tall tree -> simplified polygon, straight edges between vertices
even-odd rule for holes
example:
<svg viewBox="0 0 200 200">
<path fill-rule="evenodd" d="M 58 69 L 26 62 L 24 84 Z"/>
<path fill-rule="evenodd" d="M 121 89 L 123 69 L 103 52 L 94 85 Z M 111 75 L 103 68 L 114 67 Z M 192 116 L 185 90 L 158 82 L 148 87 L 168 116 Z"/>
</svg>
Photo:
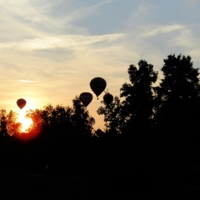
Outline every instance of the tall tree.
<svg viewBox="0 0 200 200">
<path fill-rule="evenodd" d="M 183 56 L 179 55 L 177 56 L 173 55 L 169 55 L 167 59 L 164 60 L 164 64 L 161 70 L 163 73 L 164 77 L 161 81 L 160 86 L 157 91 L 159 90 L 158 94 L 160 110 L 158 114 L 159 117 L 158 120 L 163 123 L 174 122 L 173 126 L 169 126 L 174 129 L 178 125 L 178 121 L 182 123 L 182 121 L 186 116 L 186 121 L 190 120 L 189 119 L 186 114 L 188 112 L 193 111 L 194 113 L 195 109 L 193 108 L 198 108 L 198 103 L 200 94 L 199 75 L 198 69 L 193 67 L 193 63 L 191 61 L 191 56 Z M 180 128 L 183 126 L 179 123 Z"/>
<path fill-rule="evenodd" d="M 167 59 L 164 59 L 164 64 L 161 70 L 163 73 L 164 77 L 161 81 L 160 86 L 156 89 L 157 94 L 158 106 L 157 112 L 158 130 L 163 133 L 163 141 L 164 141 L 171 145 L 171 147 L 175 148 L 177 152 L 187 148 L 188 150 L 194 148 L 195 140 L 199 139 L 197 131 L 200 120 L 199 115 L 200 110 L 199 101 L 200 94 L 199 75 L 198 69 L 193 67 L 193 64 L 190 56 L 174 55 L 169 55 Z M 181 153 L 180 151 L 177 157 L 180 157 Z M 172 154 L 176 154 L 173 151 Z"/>
<path fill-rule="evenodd" d="M 157 75 L 158 73 L 153 70 L 153 65 L 148 63 L 144 60 L 140 60 L 138 63 L 138 69 L 135 65 L 130 65 L 128 69 L 129 78 L 131 83 L 125 83 L 120 90 L 121 92 L 120 97 L 125 98 L 122 104 L 122 108 L 121 112 L 124 117 L 126 123 L 123 128 L 127 131 L 132 134 L 137 133 L 141 136 L 145 134 L 152 128 L 153 124 L 153 110 L 154 106 L 153 89 L 153 83 L 155 83 L 157 79 Z"/>
</svg>

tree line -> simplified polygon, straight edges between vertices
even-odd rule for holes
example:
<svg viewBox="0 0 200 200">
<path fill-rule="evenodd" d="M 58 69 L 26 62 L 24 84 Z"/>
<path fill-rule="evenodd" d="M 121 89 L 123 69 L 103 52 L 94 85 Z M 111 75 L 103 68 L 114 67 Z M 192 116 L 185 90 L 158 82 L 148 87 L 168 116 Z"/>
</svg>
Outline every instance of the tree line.
<svg viewBox="0 0 200 200">
<path fill-rule="evenodd" d="M 77 95 L 73 100 L 73 107 L 58 105 L 54 107 L 50 104 L 41 109 L 31 110 L 27 112 L 27 116 L 31 118 L 33 123 L 29 130 L 30 134 L 38 136 L 25 142 L 20 139 L 20 123 L 16 121 L 17 115 L 12 110 L 8 113 L 2 109 L 0 113 L 0 128 L 1 156 L 3 161 L 2 170 L 14 170 L 20 172 L 27 172 L 56 174 L 61 173 L 66 175 L 73 174 L 92 174 L 97 176 L 112 175 L 132 174 L 138 170 L 143 174 L 147 173 L 150 170 L 154 171 L 164 170 L 167 164 L 173 166 L 178 166 L 182 170 L 185 163 L 198 166 L 200 164 L 198 156 L 200 152 L 199 142 L 200 98 L 199 69 L 193 67 L 193 63 L 190 56 L 170 54 L 165 60 L 161 69 L 162 75 L 162 79 L 158 81 L 158 71 L 154 71 L 154 66 L 145 60 L 140 60 L 137 67 L 132 64 L 128 67 L 129 82 L 124 83 L 120 89 L 120 96 L 115 96 L 113 101 L 108 104 L 102 100 L 102 105 L 98 108 L 97 113 L 104 116 L 105 126 L 104 130 L 99 129 L 94 130 L 93 126 L 96 120 L 89 113 L 87 109 L 81 102 Z"/>
</svg>

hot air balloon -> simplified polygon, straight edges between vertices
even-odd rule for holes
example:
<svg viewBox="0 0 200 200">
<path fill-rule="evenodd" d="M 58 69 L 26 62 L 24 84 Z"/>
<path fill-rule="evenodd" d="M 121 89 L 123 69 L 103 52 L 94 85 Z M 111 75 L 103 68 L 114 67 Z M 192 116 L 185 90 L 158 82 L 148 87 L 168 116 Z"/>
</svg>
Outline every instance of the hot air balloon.
<svg viewBox="0 0 200 200">
<path fill-rule="evenodd" d="M 17 103 L 18 106 L 21 110 L 26 104 L 26 100 L 21 98 L 19 99 L 18 99 L 16 103 Z"/>
<path fill-rule="evenodd" d="M 106 87 L 106 82 L 103 78 L 99 77 L 95 77 L 97 78 L 93 78 L 90 83 L 90 86 L 93 92 L 96 94 L 98 100 L 98 96 L 103 92 Z"/>
<path fill-rule="evenodd" d="M 89 105 L 93 98 L 93 95 L 91 93 L 87 92 L 84 92 L 80 94 L 80 97 L 79 97 L 84 106 L 88 107 L 87 106 Z"/>
<path fill-rule="evenodd" d="M 109 93 L 106 93 L 103 97 L 105 103 L 108 105 L 113 101 L 113 95 Z"/>
</svg>

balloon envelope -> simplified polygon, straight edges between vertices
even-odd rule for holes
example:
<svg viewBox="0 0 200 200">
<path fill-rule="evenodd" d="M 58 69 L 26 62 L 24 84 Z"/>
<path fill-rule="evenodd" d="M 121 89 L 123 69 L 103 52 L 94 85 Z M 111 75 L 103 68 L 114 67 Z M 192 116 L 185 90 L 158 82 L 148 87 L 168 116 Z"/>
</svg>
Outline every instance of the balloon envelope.
<svg viewBox="0 0 200 200">
<path fill-rule="evenodd" d="M 103 78 L 99 77 L 95 77 L 97 78 L 92 79 L 90 83 L 90 86 L 92 90 L 96 95 L 97 97 L 103 92 L 106 87 L 106 82 Z"/>
<path fill-rule="evenodd" d="M 88 92 L 84 92 L 80 94 L 80 99 L 83 104 L 83 105 L 87 107 L 89 105 L 93 98 L 92 94 Z"/>
<path fill-rule="evenodd" d="M 109 93 L 106 93 L 103 97 L 104 101 L 106 104 L 110 104 L 113 100 L 113 95 Z"/>
<path fill-rule="evenodd" d="M 25 100 L 21 98 L 22 99 L 18 99 L 17 102 L 18 107 L 21 109 L 26 105 L 26 100 Z"/>
</svg>

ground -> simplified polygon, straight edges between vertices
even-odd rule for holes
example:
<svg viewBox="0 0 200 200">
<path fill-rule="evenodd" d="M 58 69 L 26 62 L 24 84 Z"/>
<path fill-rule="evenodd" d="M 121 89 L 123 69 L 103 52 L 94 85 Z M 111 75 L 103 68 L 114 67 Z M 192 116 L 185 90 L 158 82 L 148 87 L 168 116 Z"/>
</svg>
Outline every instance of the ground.
<svg viewBox="0 0 200 200">
<path fill-rule="evenodd" d="M 113 181 L 108 179 L 93 178 L 83 177 L 61 177 L 53 176 L 55 177 L 39 176 L 9 175 L 2 175 L 0 184 L 1 190 L 0 199 L 21 199 L 36 200 L 53 199 L 57 200 L 62 199 L 72 200 L 81 199 L 91 200 L 112 199 L 121 199 L 125 200 L 134 199 L 138 200 L 149 199 L 171 199 L 178 199 L 182 198 L 187 199 L 199 199 L 200 193 L 197 191 L 191 188 L 182 187 L 181 183 L 170 183 L 166 184 L 162 183 L 157 183 L 147 184 L 142 182 L 137 185 L 133 182 L 126 183 Z"/>
</svg>

